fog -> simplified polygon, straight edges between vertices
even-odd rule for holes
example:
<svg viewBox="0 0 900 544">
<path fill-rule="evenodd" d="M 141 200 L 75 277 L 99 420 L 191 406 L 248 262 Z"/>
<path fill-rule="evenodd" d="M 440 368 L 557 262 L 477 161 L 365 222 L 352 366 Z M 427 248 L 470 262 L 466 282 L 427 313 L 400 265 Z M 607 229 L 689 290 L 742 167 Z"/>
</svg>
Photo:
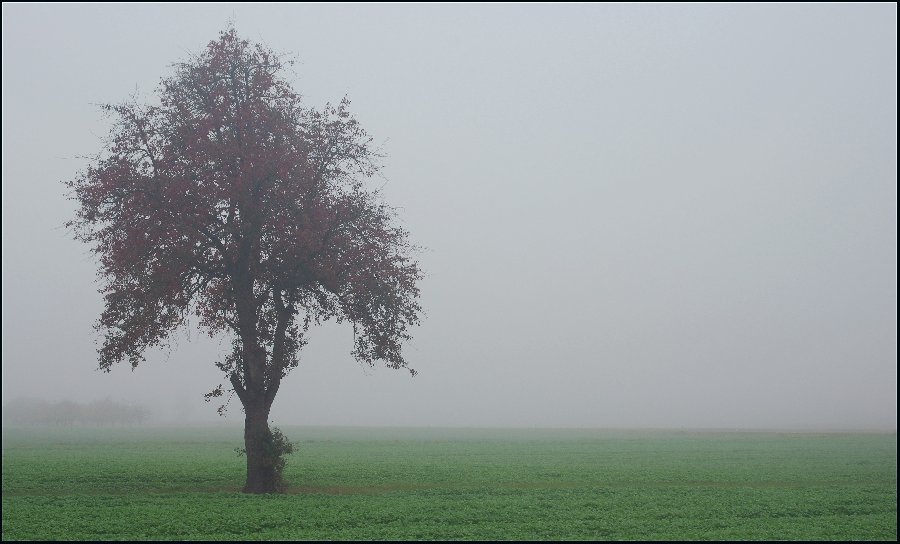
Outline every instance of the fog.
<svg viewBox="0 0 900 544">
<path fill-rule="evenodd" d="M 760 5 L 226 5 L 2 5 L 2 397 L 85 402 L 106 398 L 146 406 L 157 420 L 242 422 L 239 400 L 232 399 L 224 421 L 202 395 L 226 380 L 212 364 L 230 345 L 191 328 L 177 333 L 171 349 L 153 351 L 135 372 L 123 364 L 107 375 L 97 370 L 95 322 L 102 309 L 93 255 L 62 226 L 75 212 L 62 187 L 98 152 L 109 126 L 96 104 L 150 98 L 171 64 L 199 51 L 232 21 L 240 35 L 298 58 L 290 78 L 309 106 L 350 97 L 353 112 L 385 151 L 384 179 L 375 180 L 421 251 L 423 322 L 404 351 L 419 375 L 359 364 L 350 356 L 352 331 L 332 323 L 312 330 L 299 367 L 284 380 L 272 409 L 275 424 L 896 430 L 897 296 L 897 12 L 896 4 Z"/>
</svg>

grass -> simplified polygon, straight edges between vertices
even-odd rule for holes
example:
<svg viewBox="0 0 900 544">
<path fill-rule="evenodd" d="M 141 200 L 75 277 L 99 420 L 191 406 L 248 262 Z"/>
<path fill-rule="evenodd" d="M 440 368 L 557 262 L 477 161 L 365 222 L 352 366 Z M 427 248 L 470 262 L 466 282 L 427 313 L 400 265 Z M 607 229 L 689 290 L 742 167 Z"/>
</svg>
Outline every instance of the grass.
<svg viewBox="0 0 900 544">
<path fill-rule="evenodd" d="M 573 430 L 500 430 L 283 428 L 299 447 L 289 460 L 285 476 L 292 485 L 284 496 L 248 496 L 238 492 L 244 478 L 244 459 L 234 454 L 242 436 L 239 428 L 197 429 L 3 429 L 3 539 L 491 539 L 675 539 L 897 540 L 896 434 L 811 434 L 644 432 Z"/>
</svg>

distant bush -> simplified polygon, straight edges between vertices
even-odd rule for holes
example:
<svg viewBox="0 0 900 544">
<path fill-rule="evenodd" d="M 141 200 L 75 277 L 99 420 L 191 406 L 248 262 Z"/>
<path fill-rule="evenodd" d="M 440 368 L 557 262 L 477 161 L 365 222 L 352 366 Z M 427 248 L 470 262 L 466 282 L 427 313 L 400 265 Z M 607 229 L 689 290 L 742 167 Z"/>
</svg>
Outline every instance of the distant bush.
<svg viewBox="0 0 900 544">
<path fill-rule="evenodd" d="M 83 403 L 66 400 L 53 403 L 41 400 L 22 398 L 18 398 L 4 404 L 2 414 L 3 425 L 73 426 L 125 426 L 145 423 L 149 413 L 146 408 L 106 399 Z"/>
</svg>

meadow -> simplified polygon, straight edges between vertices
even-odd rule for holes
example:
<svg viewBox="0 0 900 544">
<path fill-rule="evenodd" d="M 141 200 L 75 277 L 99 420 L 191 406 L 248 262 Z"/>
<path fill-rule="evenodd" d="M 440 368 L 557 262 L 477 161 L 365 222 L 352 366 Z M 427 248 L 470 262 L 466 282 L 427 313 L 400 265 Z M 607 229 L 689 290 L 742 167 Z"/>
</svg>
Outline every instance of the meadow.
<svg viewBox="0 0 900 544">
<path fill-rule="evenodd" d="M 244 459 L 236 454 L 243 432 L 237 427 L 202 428 L 56 429 L 2 429 L 2 539 L 179 539 L 469 539 L 473 540 L 614 539 L 682 540 L 686 539 L 897 540 L 897 434 L 849 434 L 570 430 L 282 428 L 297 445 L 284 474 L 291 486 L 283 495 L 249 496 L 239 492 L 244 476 Z"/>
</svg>

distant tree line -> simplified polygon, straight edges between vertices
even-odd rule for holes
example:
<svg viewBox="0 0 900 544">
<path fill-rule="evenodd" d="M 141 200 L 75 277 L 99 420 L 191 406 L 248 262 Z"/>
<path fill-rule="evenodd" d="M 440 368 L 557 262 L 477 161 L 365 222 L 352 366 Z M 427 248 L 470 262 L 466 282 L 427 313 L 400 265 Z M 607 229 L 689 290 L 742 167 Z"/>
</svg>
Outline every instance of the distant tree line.
<svg viewBox="0 0 900 544">
<path fill-rule="evenodd" d="M 4 425 L 70 426 L 123 426 L 143 424 L 150 413 L 146 408 L 107 399 L 83 403 L 66 400 L 55 402 L 23 398 L 18 398 L 8 402 L 3 406 L 2 421 Z"/>
</svg>

